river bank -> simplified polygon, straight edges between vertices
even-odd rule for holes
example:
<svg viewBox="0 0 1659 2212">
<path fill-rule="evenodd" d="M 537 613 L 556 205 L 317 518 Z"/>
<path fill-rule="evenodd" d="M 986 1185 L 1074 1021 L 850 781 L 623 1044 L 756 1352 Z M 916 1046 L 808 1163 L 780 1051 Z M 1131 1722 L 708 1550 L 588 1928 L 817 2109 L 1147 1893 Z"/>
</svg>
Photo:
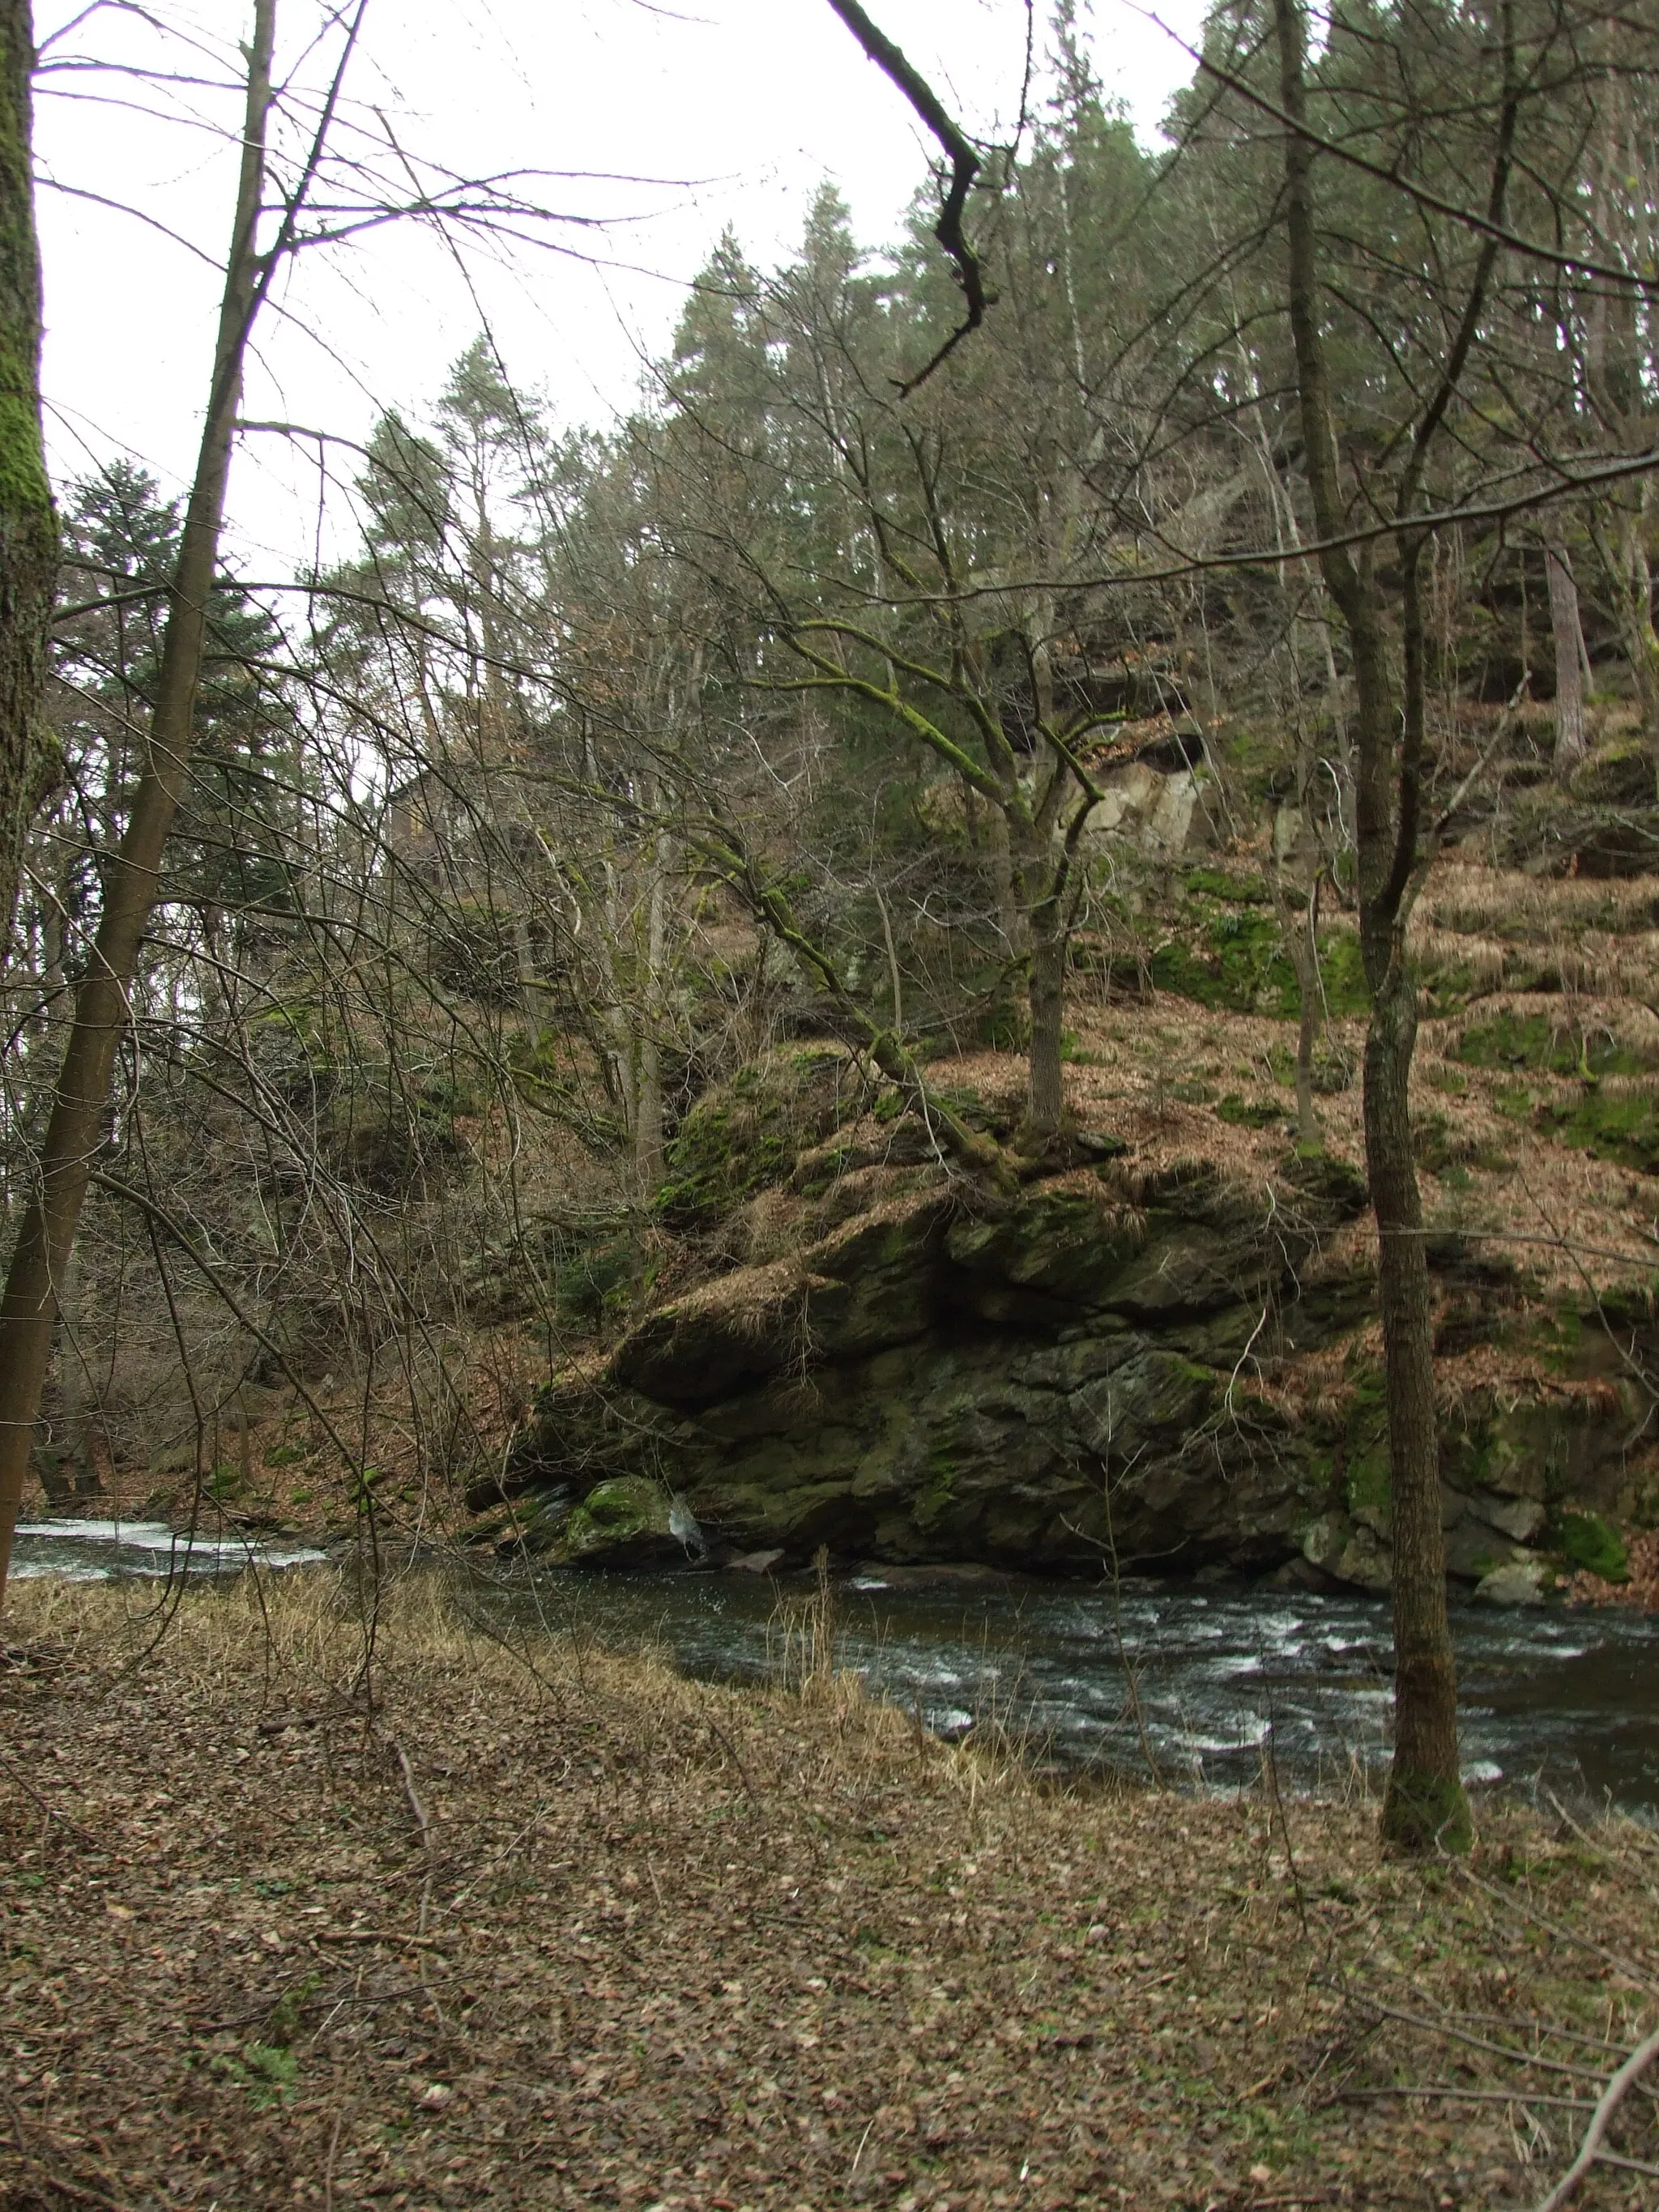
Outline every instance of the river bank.
<svg viewBox="0 0 1659 2212">
<path fill-rule="evenodd" d="M 736 1693 L 574 1640 L 489 1634 L 441 1604 L 430 1581 L 385 1593 L 372 1639 L 339 1582 L 313 1575 L 181 1596 L 166 1627 L 134 1586 L 20 1585 L 7 1632 L 26 1659 L 3 1677 L 9 1985 L 1 2002 L 14 2110 L 0 2177 L 14 2206 L 599 2206 L 701 2212 L 840 2206 L 1529 2204 L 1566 2160 L 1604 2075 L 1659 2010 L 1651 1838 L 1622 1823 L 1587 1828 L 1489 1805 L 1469 1871 L 1383 1863 L 1370 1806 L 1286 1800 L 1271 1784 L 1212 1802 L 1044 1788 L 1009 1762 L 944 1745 L 803 1654 L 793 1689 Z M 1650 2203 L 1650 2178 L 1598 2167 L 1585 2205 Z M 1620 2154 L 1653 2160 L 1650 2106 L 1623 2118 Z"/>
<path fill-rule="evenodd" d="M 580 1638 L 620 1654 L 650 1648 L 682 1673 L 704 1681 L 769 1689 L 799 1670 L 804 1638 L 883 1701 L 951 1742 L 1015 1743 L 1028 1770 L 1088 1782 L 1114 1779 L 1200 1794 L 1253 1787 L 1270 1745 L 1281 1789 L 1304 1796 L 1380 1788 L 1387 1765 L 1392 1697 L 1392 1624 L 1387 1599 L 1351 1591 L 1315 1592 L 1231 1578 L 1073 1578 L 1005 1575 L 972 1564 L 761 1571 L 693 1565 L 592 1571 L 428 1545 L 406 1550 L 386 1541 L 380 1555 L 441 1580 L 499 1630 Z M 1632 1583 L 1607 1589 L 1610 1603 L 1570 1602 L 1556 1594 L 1526 1607 L 1493 1607 L 1462 1595 L 1452 1603 L 1464 1775 L 1470 1786 L 1622 1811 L 1652 1825 L 1659 1816 L 1659 1621 L 1640 1602 L 1637 1566 L 1633 1545 Z M 88 1520 L 20 1528 L 13 1566 L 18 1577 L 222 1578 L 246 1571 L 349 1564 L 359 1547 L 336 1540 L 331 1553 L 288 1540 Z"/>
</svg>

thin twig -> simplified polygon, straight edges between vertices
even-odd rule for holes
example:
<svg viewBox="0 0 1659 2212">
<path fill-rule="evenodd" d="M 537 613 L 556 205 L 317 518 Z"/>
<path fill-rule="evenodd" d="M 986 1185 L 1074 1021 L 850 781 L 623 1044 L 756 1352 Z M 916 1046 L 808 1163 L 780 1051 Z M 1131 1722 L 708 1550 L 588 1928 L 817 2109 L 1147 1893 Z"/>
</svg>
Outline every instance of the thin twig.
<svg viewBox="0 0 1659 2212">
<path fill-rule="evenodd" d="M 761 1801 L 742 1759 L 726 1733 L 709 1715 L 704 1717 L 709 1731 L 725 1751 L 736 1768 L 751 1802 L 759 1807 Z"/>
<path fill-rule="evenodd" d="M 69 1816 L 55 1809 L 19 1771 L 9 1754 L 0 1750 L 0 1758 L 17 1784 L 33 1802 L 47 1819 L 66 1828 L 95 1848 L 102 1848 L 100 1839 Z"/>
<path fill-rule="evenodd" d="M 1528 1922 L 1556 1937 L 1599 1957 L 1652 1995 L 1659 1995 L 1659 1989 L 1648 1970 L 1577 1932 L 1544 1917 L 1530 1907 L 1523 1913 L 1515 1913 L 1509 1899 L 1466 1867 L 1457 1866 L 1455 1870 L 1467 1881 L 1507 1910 L 1523 1924 Z"/>
<path fill-rule="evenodd" d="M 326 2159 L 324 2179 L 324 2212 L 333 2212 L 335 2160 L 344 2115 L 343 2107 L 337 2109 Z"/>
<path fill-rule="evenodd" d="M 1565 2061 L 1542 2057 L 1472 2033 L 1445 2022 L 1388 2006 L 1363 1990 L 1355 1990 L 1348 1992 L 1353 2001 L 1365 2005 L 1384 2017 L 1455 2040 L 1519 2064 L 1596 2081 L 1604 2078 L 1597 2069 Z"/>
<path fill-rule="evenodd" d="M 1575 2098 L 1518 2089 L 1510 2091 L 1465 2088 L 1446 2085 L 1387 2085 L 1383 2086 L 1346 2087 L 1334 2093 L 1333 2101 L 1370 2100 L 1394 2097 L 1434 2099 L 1546 2106 L 1587 2111 L 1593 2109 L 1589 2098 Z"/>
<path fill-rule="evenodd" d="M 1569 2202 L 1593 2165 L 1603 2155 L 1600 2147 L 1607 2129 L 1622 2101 L 1646 2068 L 1659 2054 L 1659 2031 L 1656 2031 L 1637 2047 L 1608 2081 L 1587 2128 L 1577 2157 L 1555 2187 L 1537 2208 L 1537 2212 L 1556 2212 Z"/>
<path fill-rule="evenodd" d="M 411 1765 L 403 1747 L 393 1738 L 392 1745 L 400 1767 L 404 1792 L 419 1830 L 426 1863 L 417 1920 L 418 1935 L 427 1936 L 431 1899 L 436 1876 L 436 1855 L 431 1818 L 416 1789 Z"/>
</svg>

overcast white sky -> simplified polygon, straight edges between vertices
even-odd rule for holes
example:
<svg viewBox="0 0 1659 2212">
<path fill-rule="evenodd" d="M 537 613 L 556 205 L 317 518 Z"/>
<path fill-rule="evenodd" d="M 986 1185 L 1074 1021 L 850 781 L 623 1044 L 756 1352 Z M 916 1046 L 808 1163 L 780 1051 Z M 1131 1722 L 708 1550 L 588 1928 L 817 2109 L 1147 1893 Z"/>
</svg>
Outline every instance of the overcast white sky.
<svg viewBox="0 0 1659 2212">
<path fill-rule="evenodd" d="M 393 120 L 399 142 L 469 173 L 517 167 L 662 178 L 661 185 L 541 184 L 538 195 L 574 213 L 624 218 L 605 234 L 567 232 L 558 243 L 617 265 L 593 267 L 564 252 L 468 252 L 465 269 L 432 234 L 407 228 L 302 258 L 261 335 L 245 410 L 361 440 L 387 404 L 419 417 L 485 315 L 514 380 L 545 393 L 556 421 L 600 422 L 634 399 L 642 358 L 664 348 L 693 276 L 726 224 L 762 263 L 788 252 L 820 180 L 833 178 L 850 204 L 860 237 L 877 248 L 892 238 L 933 149 L 901 98 L 870 65 L 823 0 L 371 0 L 347 88 L 356 119 L 377 108 Z M 36 0 L 36 33 L 48 67 L 38 83 L 36 133 L 40 168 L 60 186 L 40 195 L 47 331 L 44 374 L 52 460 L 61 483 L 114 451 L 131 453 L 176 492 L 190 472 L 210 361 L 217 277 L 234 198 L 234 99 L 207 84 L 150 82 L 76 59 L 224 80 L 252 9 L 238 0 L 155 0 L 171 38 L 105 0 L 76 28 L 86 0 Z M 1019 105 L 1027 31 L 1023 0 L 874 0 L 872 10 L 978 137 L 1005 133 Z M 231 539 L 252 573 L 284 574 L 313 547 L 343 551 L 351 534 L 349 501 L 335 488 L 319 523 L 317 453 L 265 436 L 245 441 L 231 482 Z M 1190 63 L 1177 43 L 1131 0 L 1097 0 L 1085 19 L 1100 74 L 1148 139 Z M 317 0 L 281 0 L 279 76 L 330 11 Z M 1168 0 L 1158 11 L 1183 37 L 1196 36 L 1201 0 Z M 95 194 L 142 210 L 148 223 L 73 194 Z M 353 457 L 336 452 L 331 467 L 349 479 Z"/>
</svg>

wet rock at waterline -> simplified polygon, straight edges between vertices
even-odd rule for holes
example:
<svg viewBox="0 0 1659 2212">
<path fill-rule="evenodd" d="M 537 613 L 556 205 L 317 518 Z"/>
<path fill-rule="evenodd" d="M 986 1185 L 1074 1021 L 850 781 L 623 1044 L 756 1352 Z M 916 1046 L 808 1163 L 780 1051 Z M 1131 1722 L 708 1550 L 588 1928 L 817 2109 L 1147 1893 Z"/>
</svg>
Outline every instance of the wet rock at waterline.
<svg viewBox="0 0 1659 2212">
<path fill-rule="evenodd" d="M 547 1390 L 501 1477 L 473 1493 L 479 1507 L 511 1498 L 512 1534 L 560 1561 L 599 1565 L 686 1556 L 668 1518 L 677 1493 L 715 1557 L 802 1565 L 821 1544 L 842 1559 L 902 1565 L 946 1560 L 1046 1572 L 1220 1570 L 1288 1577 L 1287 1586 L 1384 1591 L 1391 1579 L 1385 1419 L 1379 1378 L 1352 1350 L 1375 1311 L 1374 1282 L 1362 1259 L 1332 1260 L 1336 1234 L 1364 1206 L 1364 1187 L 1340 1162 L 1290 1160 L 1274 1188 L 1246 1186 L 1199 1162 L 1136 1176 L 1132 1162 L 1110 1160 L 1033 1182 L 1013 1201 L 969 1206 L 940 1176 L 908 1167 L 838 1219 L 835 1191 L 795 1218 L 821 1228 L 788 1250 L 717 1274 L 641 1316 L 605 1358 Z M 1597 1471 L 1617 1464 L 1631 1411 L 1611 1384 L 1463 1402 L 1449 1412 L 1443 1450 L 1449 1571 L 1473 1584 L 1538 1558 L 1561 1499 L 1604 1504 Z M 1316 1392 L 1282 1387 L 1298 1360 L 1347 1344 L 1352 1380 Z"/>
<path fill-rule="evenodd" d="M 1514 1559 L 1486 1573 L 1477 1584 L 1474 1594 L 1476 1600 L 1501 1607 L 1535 1606 L 1543 1603 L 1556 1578 L 1549 1563 L 1534 1554 L 1517 1554 Z"/>
</svg>

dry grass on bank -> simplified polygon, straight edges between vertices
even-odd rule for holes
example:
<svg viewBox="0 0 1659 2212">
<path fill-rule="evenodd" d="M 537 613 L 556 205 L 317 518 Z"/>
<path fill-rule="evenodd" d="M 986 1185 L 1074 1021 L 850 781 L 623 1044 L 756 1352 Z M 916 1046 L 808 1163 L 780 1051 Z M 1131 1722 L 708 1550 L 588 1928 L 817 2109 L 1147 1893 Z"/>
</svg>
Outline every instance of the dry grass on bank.
<svg viewBox="0 0 1659 2212">
<path fill-rule="evenodd" d="M 825 1670 L 794 1694 L 744 1695 L 685 1683 L 655 1663 L 549 1642 L 518 1656 L 444 1611 L 430 1582 L 392 1593 L 377 1632 L 372 1717 L 360 1695 L 363 1634 L 336 1582 L 294 1579 L 256 1593 L 186 1595 L 160 1644 L 127 1591 L 35 1583 L 15 1591 L 8 1634 L 38 1659 L 2 1676 L 6 1972 L 0 2195 L 17 2212 L 266 2206 L 708 2208 L 1178 2206 L 1513 2206 L 1540 2199 L 1620 2053 L 1659 2016 L 1658 1858 L 1644 1833 L 1486 1808 L 1472 1870 L 1382 1863 L 1367 1808 L 1058 1794 L 927 1738 Z M 1634 2099 L 1610 2141 L 1649 2169 L 1599 2167 L 1579 2202 L 1592 2207 L 1652 2205 L 1659 2141 L 1651 2098 Z"/>
</svg>

